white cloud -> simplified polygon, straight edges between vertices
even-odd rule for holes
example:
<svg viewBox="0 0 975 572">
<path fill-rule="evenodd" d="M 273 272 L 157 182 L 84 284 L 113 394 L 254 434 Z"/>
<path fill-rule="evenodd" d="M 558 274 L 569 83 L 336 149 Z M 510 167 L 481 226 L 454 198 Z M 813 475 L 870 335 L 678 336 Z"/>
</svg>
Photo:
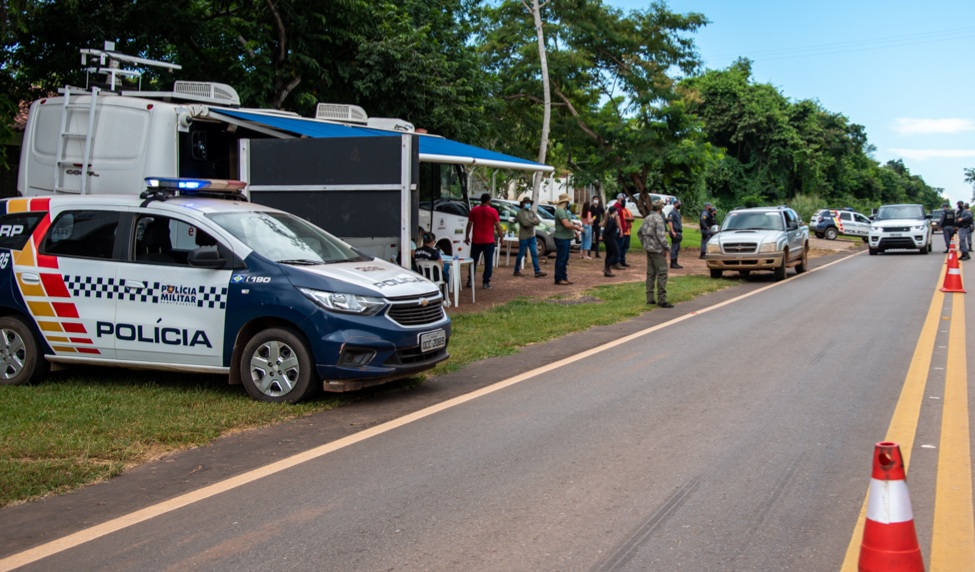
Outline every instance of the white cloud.
<svg viewBox="0 0 975 572">
<path fill-rule="evenodd" d="M 930 134 L 952 134 L 970 131 L 975 131 L 975 121 L 969 119 L 955 118 L 931 119 L 897 118 L 892 129 L 896 132 L 907 135 Z"/>
<path fill-rule="evenodd" d="M 894 148 L 888 150 L 889 154 L 897 157 L 916 160 L 941 159 L 952 159 L 975 158 L 975 149 L 900 149 Z"/>
</svg>

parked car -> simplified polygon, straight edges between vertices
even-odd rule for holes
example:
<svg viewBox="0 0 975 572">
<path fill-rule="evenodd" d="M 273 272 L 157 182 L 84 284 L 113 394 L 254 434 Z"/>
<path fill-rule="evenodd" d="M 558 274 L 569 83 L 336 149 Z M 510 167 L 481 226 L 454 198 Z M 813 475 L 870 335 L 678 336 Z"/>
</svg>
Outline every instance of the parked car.
<svg viewBox="0 0 975 572">
<path fill-rule="evenodd" d="M 294 403 L 320 390 L 347 391 L 412 375 L 446 360 L 451 327 L 437 286 L 400 266 L 364 254 L 334 236 L 293 215 L 245 201 L 240 182 L 156 178 L 141 198 L 134 193 L 8 199 L 0 202 L 0 287 L 0 331 L 4 332 L 0 385 L 20 385 L 44 378 L 51 365 L 83 364 L 225 374 L 256 400 Z"/>
<path fill-rule="evenodd" d="M 539 211 L 539 217 L 541 220 L 541 224 L 535 227 L 536 242 L 536 247 L 539 258 L 546 257 L 549 252 L 555 252 L 554 230 L 555 230 L 554 216 L 550 219 L 543 216 L 541 208 Z M 498 211 L 501 222 L 508 228 L 514 229 L 516 222 L 515 217 L 521 205 L 514 201 L 499 199 L 492 199 L 491 204 Z"/>
<path fill-rule="evenodd" d="M 742 276 L 754 271 L 773 271 L 776 280 L 785 279 L 787 268 L 794 267 L 797 274 L 805 272 L 808 267 L 808 253 L 809 247 L 808 226 L 803 225 L 793 209 L 783 206 L 736 209 L 726 215 L 721 226 L 712 227 L 713 235 L 707 243 L 705 259 L 712 278 L 720 278 L 725 270 L 738 271 Z"/>
<path fill-rule="evenodd" d="M 878 208 L 870 229 L 868 246 L 870 255 L 875 255 L 893 249 L 916 249 L 922 254 L 929 254 L 932 250 L 932 238 L 933 234 L 929 220 L 930 215 L 926 214 L 923 205 L 917 204 L 896 204 L 894 205 L 884 205 Z"/>
<path fill-rule="evenodd" d="M 932 211 L 930 219 L 931 223 L 932 232 L 941 232 L 942 230 L 940 226 L 940 220 L 944 212 L 945 208 L 940 208 Z"/>
<path fill-rule="evenodd" d="M 862 238 L 865 243 L 868 237 L 871 222 L 869 218 L 850 209 L 842 210 L 831 210 L 818 217 L 818 221 L 815 227 L 811 227 L 816 237 L 834 240 L 839 236 L 854 236 Z"/>
</svg>

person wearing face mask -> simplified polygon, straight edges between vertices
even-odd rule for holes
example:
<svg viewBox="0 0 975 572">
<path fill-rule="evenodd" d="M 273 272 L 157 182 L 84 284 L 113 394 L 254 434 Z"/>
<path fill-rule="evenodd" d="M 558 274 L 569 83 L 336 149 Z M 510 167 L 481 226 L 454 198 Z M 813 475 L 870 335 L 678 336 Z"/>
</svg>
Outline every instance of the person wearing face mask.
<svg viewBox="0 0 975 572">
<path fill-rule="evenodd" d="M 601 204 L 600 197 L 596 194 L 592 199 L 591 208 L 593 237 L 592 238 L 591 252 L 595 258 L 600 258 L 599 249 L 599 245 L 601 240 L 602 228 L 602 223 L 605 212 L 604 208 Z"/>
<path fill-rule="evenodd" d="M 520 209 L 515 217 L 519 227 L 518 237 L 519 241 L 519 249 L 515 263 L 514 276 L 526 276 L 521 270 L 526 251 L 530 253 L 536 279 L 548 275 L 541 271 L 538 260 L 535 233 L 535 228 L 541 222 L 536 213 L 532 211 L 533 200 L 528 196 L 523 196 L 520 201 Z"/>
</svg>

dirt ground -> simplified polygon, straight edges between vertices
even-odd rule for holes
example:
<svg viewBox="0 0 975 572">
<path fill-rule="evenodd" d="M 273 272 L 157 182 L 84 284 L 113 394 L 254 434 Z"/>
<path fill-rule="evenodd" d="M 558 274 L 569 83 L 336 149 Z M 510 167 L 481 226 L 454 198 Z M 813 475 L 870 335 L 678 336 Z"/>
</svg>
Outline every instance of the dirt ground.
<svg viewBox="0 0 975 572">
<path fill-rule="evenodd" d="M 506 265 L 506 249 L 502 246 L 499 266 L 494 269 L 491 283 L 493 288 L 485 291 L 481 286 L 480 275 L 484 268 L 479 266 L 476 281 L 475 303 L 471 303 L 471 291 L 465 287 L 460 293 L 460 304 L 446 309 L 449 316 L 482 311 L 520 297 L 527 297 L 538 300 L 557 295 L 573 295 L 598 285 L 631 282 L 644 282 L 646 271 L 646 254 L 637 242 L 627 253 L 627 263 L 631 265 L 624 270 L 613 270 L 615 277 L 610 278 L 603 275 L 603 259 L 581 259 L 579 251 L 571 251 L 568 267 L 569 280 L 574 283 L 565 287 L 554 285 L 554 255 L 540 260 L 541 271 L 549 273 L 546 277 L 535 278 L 530 263 L 526 263 L 526 277 L 513 277 L 513 266 L 517 252 L 514 248 Z M 704 260 L 699 259 L 699 244 L 685 245 L 678 259 L 682 269 L 669 269 L 669 276 L 708 275 Z M 840 240 L 830 241 L 822 239 L 810 238 L 810 257 L 813 258 L 841 250 L 851 250 L 863 248 L 862 243 Z"/>
</svg>

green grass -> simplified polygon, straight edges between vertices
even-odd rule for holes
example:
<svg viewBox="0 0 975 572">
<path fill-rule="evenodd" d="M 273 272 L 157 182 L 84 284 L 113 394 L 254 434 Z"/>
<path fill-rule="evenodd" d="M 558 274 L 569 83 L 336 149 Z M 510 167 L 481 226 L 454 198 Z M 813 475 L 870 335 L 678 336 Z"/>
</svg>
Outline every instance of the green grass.
<svg viewBox="0 0 975 572">
<path fill-rule="evenodd" d="M 36 386 L 0 387 L 0 506 L 49 494 L 59 493 L 114 476 L 128 468 L 169 452 L 209 443 L 221 435 L 276 423 L 328 409 L 384 391 L 401 391 L 423 382 L 421 378 L 343 397 L 327 396 L 293 406 L 262 403 L 251 400 L 240 386 L 227 386 L 226 377 L 92 368 L 79 368 L 51 375 L 47 381 Z M 619 322 L 646 312 L 643 282 L 595 287 L 579 296 L 556 296 L 541 302 L 519 299 L 483 312 L 455 316 L 450 344 L 451 359 L 429 372 L 433 375 L 459 370 L 472 361 L 515 353 L 519 347 L 558 338 L 572 331 Z M 715 281 L 698 275 L 672 278 L 668 283 L 669 301 L 680 302 L 729 286 L 731 281 Z"/>
</svg>

